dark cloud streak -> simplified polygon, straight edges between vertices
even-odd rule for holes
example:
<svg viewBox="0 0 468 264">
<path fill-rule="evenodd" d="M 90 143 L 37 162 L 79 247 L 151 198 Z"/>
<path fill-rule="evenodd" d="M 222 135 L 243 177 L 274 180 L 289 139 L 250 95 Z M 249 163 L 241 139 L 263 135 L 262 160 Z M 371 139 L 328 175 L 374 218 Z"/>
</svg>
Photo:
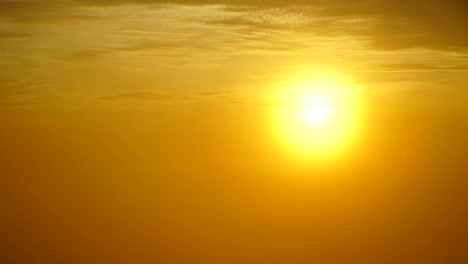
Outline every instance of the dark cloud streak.
<svg viewBox="0 0 468 264">
<path fill-rule="evenodd" d="M 125 99 L 136 100 L 144 100 L 173 99 L 174 97 L 175 96 L 168 94 L 162 94 L 156 93 L 149 91 L 136 91 L 134 92 L 126 93 L 122 93 L 115 95 L 97 97 L 96 99 L 104 100 L 108 101 L 127 100 Z"/>
</svg>

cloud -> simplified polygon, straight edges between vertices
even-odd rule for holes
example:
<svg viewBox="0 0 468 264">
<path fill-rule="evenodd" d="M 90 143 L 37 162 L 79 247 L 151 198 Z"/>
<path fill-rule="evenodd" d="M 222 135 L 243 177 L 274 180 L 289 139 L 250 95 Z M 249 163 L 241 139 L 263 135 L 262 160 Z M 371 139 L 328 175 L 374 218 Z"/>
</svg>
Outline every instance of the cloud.
<svg viewBox="0 0 468 264">
<path fill-rule="evenodd" d="M 66 60 L 73 59 L 71 60 L 79 59 L 77 60 L 84 59 L 88 59 L 98 57 L 109 53 L 109 51 L 104 49 L 85 49 L 87 50 L 82 50 L 74 53 L 64 58 Z"/>
<path fill-rule="evenodd" d="M 49 85 L 48 84 L 38 83 L 31 82 L 23 80 L 0 80 L 0 96 L 4 97 L 15 97 L 22 96 L 28 94 L 39 94 L 46 93 L 48 89 Z"/>
<path fill-rule="evenodd" d="M 31 82 L 23 80 L 0 80 L 0 105 L 5 106 L 35 105 L 38 104 L 46 104 L 57 101 L 58 98 L 52 88 L 52 85 L 45 83 L 41 83 Z"/>
<path fill-rule="evenodd" d="M 386 83 L 424 79 L 419 72 L 429 75 L 436 71 L 468 71 L 467 53 L 468 49 L 468 18 L 464 15 L 468 9 L 468 3 L 452 0 L 403 1 L 365 0 L 346 1 L 330 0 L 253 1 L 241 0 L 51 0 L 0 0 L 0 39 L 5 39 L 0 55 L 7 59 L 4 63 L 12 68 L 2 76 L 6 79 L 15 69 L 18 79 L 33 72 L 34 76 L 56 78 L 84 97 L 107 101 L 183 99 L 181 95 L 145 91 L 127 92 L 125 85 L 152 90 L 149 86 L 133 85 L 132 78 L 138 78 L 135 82 L 148 83 L 163 80 L 172 87 L 200 87 L 226 89 L 275 82 L 270 78 L 278 76 L 270 67 L 305 65 L 313 67 L 341 67 L 342 63 L 326 63 L 329 57 L 343 58 L 351 62 L 345 68 L 367 82 Z M 0 96 L 15 102 L 36 99 L 49 103 L 51 95 L 48 86 L 24 81 L 10 81 L 0 85 Z M 190 94 L 192 99 L 237 99 L 238 95 L 215 91 Z M 391 72 L 409 72 L 397 76 Z M 114 87 L 110 94 L 107 87 Z M 425 51 L 428 49 L 444 51 Z M 293 69 L 285 73 L 297 71 Z"/>
<path fill-rule="evenodd" d="M 222 99 L 229 101 L 234 100 L 238 100 L 244 98 L 237 93 L 227 90 L 213 90 L 209 91 L 186 93 L 182 94 L 168 93 L 158 93 L 150 91 L 139 91 L 124 93 L 120 93 L 115 95 L 103 96 L 96 97 L 96 99 L 101 100 L 107 101 L 130 100 L 196 100 L 211 99 L 216 98 L 217 100 Z"/>
<path fill-rule="evenodd" d="M 0 100 L 0 106 L 6 107 L 10 106 L 14 107 L 15 106 L 27 106 L 42 105 L 47 104 L 46 102 L 34 101 L 24 101 L 12 102 L 8 101 Z"/>
<path fill-rule="evenodd" d="M 422 63 L 391 63 L 389 64 L 382 64 L 373 66 L 372 68 L 374 72 L 383 71 L 395 72 L 406 71 L 463 71 L 468 71 L 468 64 L 454 65 L 450 65 Z"/>
<path fill-rule="evenodd" d="M 29 34 L 17 32 L 5 31 L 0 30 L 0 39 L 10 39 L 23 38 L 31 36 Z"/>
<path fill-rule="evenodd" d="M 177 45 L 169 43 L 165 43 L 160 41 L 141 41 L 136 43 L 121 47 L 114 48 L 111 50 L 120 51 L 132 51 L 151 50 L 155 50 L 168 49 L 180 47 Z"/>
<path fill-rule="evenodd" d="M 148 41 L 144 40 L 146 41 L 141 41 L 116 47 L 107 46 L 109 47 L 103 47 L 89 48 L 77 51 L 68 56 L 61 58 L 66 60 L 73 59 L 90 59 L 110 54 L 114 52 L 135 52 L 142 51 L 165 50 L 181 47 L 178 45 L 156 41 Z"/>
<path fill-rule="evenodd" d="M 275 16 L 264 16 L 262 20 L 257 20 L 256 24 L 252 21 L 244 18 L 228 19 L 211 22 L 234 26 L 253 26 L 257 29 L 267 28 L 282 29 L 287 30 L 292 28 L 297 31 L 307 32 L 320 35 L 335 36 L 352 36 L 365 41 L 374 49 L 391 51 L 398 50 L 418 48 L 445 50 L 457 50 L 466 51 L 468 47 L 468 22 L 468 2 L 453 0 L 449 1 L 433 0 L 397 1 L 377 0 L 333 1 L 316 1 L 294 0 L 292 1 L 259 1 L 249 4 L 242 1 L 235 1 L 227 2 L 233 5 L 240 5 L 244 4 L 255 6 L 255 9 L 240 9 L 239 13 L 249 14 L 257 14 L 259 10 L 280 10 L 284 13 L 289 13 L 290 17 L 300 18 L 304 17 L 309 18 L 309 23 L 294 23 L 293 19 L 284 24 L 273 23 Z"/>
<path fill-rule="evenodd" d="M 200 92 L 199 94 L 203 96 L 223 96 L 232 94 L 232 91 L 207 91 L 205 92 Z"/>
<path fill-rule="evenodd" d="M 35 23 L 72 24 L 78 23 L 85 20 L 91 20 L 102 19 L 102 17 L 86 14 L 76 14 L 78 8 L 83 7 L 82 1 L 68 0 L 29 1 L 27 0 L 0 0 L 0 18 L 4 18 L 16 23 L 35 24 Z"/>
<path fill-rule="evenodd" d="M 275 29 L 280 30 L 288 30 L 292 27 L 296 30 L 303 30 L 310 33 L 326 35 L 351 35 L 357 38 L 367 41 L 372 48 L 380 50 L 397 50 L 419 48 L 468 51 L 468 20 L 466 14 L 468 10 L 468 2 L 459 0 L 416 0 L 410 1 L 396 0 L 392 1 L 384 0 L 362 0 L 348 1 L 326 0 L 292 0 L 288 1 L 276 0 L 265 1 L 227 0 L 220 1 L 212 0 L 60 0 L 38 1 L 12 0 L 0 0 L 0 16 L 18 22 L 38 22 L 79 21 L 89 19 L 99 19 L 99 16 L 91 16 L 87 14 L 76 14 L 76 10 L 81 10 L 85 13 L 87 7 L 135 5 L 208 5 L 225 6 L 229 12 L 236 12 L 244 16 L 240 17 L 210 20 L 205 22 L 212 25 L 216 24 L 225 26 L 250 27 L 259 30 Z M 307 24 L 296 23 L 292 20 L 288 20 L 288 14 L 295 18 L 302 17 L 310 18 L 311 22 Z M 259 10 L 284 14 L 279 18 L 274 15 L 258 17 Z"/>
<path fill-rule="evenodd" d="M 135 92 L 125 93 L 121 93 L 114 95 L 97 97 L 96 99 L 109 101 L 126 100 L 152 100 L 169 99 L 173 99 L 174 97 L 173 95 L 156 93 L 149 91 L 137 91 Z"/>
</svg>

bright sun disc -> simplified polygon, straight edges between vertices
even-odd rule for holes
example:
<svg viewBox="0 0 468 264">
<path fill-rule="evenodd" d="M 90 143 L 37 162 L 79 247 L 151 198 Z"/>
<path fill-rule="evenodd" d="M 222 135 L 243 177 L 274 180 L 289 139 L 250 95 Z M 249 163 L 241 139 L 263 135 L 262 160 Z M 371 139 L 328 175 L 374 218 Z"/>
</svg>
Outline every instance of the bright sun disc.
<svg viewBox="0 0 468 264">
<path fill-rule="evenodd" d="M 305 100 L 305 105 L 303 106 L 302 113 L 303 118 L 307 121 L 316 123 L 325 122 L 333 113 L 333 108 L 330 104 L 329 98 L 324 96 L 320 96 L 316 96 Z"/>
<path fill-rule="evenodd" d="M 275 133 L 281 145 L 285 146 L 293 156 L 301 158 L 327 159 L 346 149 L 356 136 L 356 132 L 359 127 L 359 114 L 360 106 L 358 102 L 355 89 L 349 86 L 345 86 L 328 79 L 326 80 L 304 82 L 296 85 L 279 90 L 275 95 L 276 106 L 272 117 Z"/>
</svg>

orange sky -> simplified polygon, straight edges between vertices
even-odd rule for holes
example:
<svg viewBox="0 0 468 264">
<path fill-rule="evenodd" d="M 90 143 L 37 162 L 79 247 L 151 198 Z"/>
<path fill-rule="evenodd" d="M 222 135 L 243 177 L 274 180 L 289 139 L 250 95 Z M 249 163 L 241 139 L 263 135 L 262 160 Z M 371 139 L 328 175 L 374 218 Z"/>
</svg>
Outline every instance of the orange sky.
<svg viewBox="0 0 468 264">
<path fill-rule="evenodd" d="M 468 242 L 468 107 L 468 4 L 461 0 L 398 1 L 370 0 L 343 1 L 305 0 L 277 1 L 209 0 L 0 0 L 0 234 L 0 263 L 386 263 L 466 263 Z M 324 130 L 327 138 L 311 139 L 309 132 L 320 129 L 294 117 L 308 98 L 303 89 L 329 93 L 331 100 L 339 101 L 331 113 L 341 118 Z M 323 145 L 318 153 L 308 153 L 320 141 Z"/>
</svg>

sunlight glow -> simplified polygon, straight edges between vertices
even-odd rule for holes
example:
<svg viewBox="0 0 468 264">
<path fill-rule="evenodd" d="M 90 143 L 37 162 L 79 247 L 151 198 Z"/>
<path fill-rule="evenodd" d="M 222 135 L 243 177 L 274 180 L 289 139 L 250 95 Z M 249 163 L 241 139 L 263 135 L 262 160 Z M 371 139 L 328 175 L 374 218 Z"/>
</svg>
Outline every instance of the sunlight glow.
<svg viewBox="0 0 468 264">
<path fill-rule="evenodd" d="M 333 112 L 333 108 L 330 104 L 329 98 L 325 96 L 320 96 L 318 95 L 314 97 L 306 99 L 302 111 L 302 116 L 306 121 L 318 123 L 319 122 L 324 122 L 331 116 Z"/>
<path fill-rule="evenodd" d="M 335 156 L 348 148 L 355 138 L 360 124 L 359 119 L 361 108 L 355 87 L 349 84 L 344 85 L 338 82 L 338 77 L 328 76 L 324 78 L 309 79 L 277 90 L 274 97 L 276 104 L 272 117 L 273 128 L 279 142 L 295 157 L 308 160 L 312 159 L 328 159 Z"/>
</svg>

